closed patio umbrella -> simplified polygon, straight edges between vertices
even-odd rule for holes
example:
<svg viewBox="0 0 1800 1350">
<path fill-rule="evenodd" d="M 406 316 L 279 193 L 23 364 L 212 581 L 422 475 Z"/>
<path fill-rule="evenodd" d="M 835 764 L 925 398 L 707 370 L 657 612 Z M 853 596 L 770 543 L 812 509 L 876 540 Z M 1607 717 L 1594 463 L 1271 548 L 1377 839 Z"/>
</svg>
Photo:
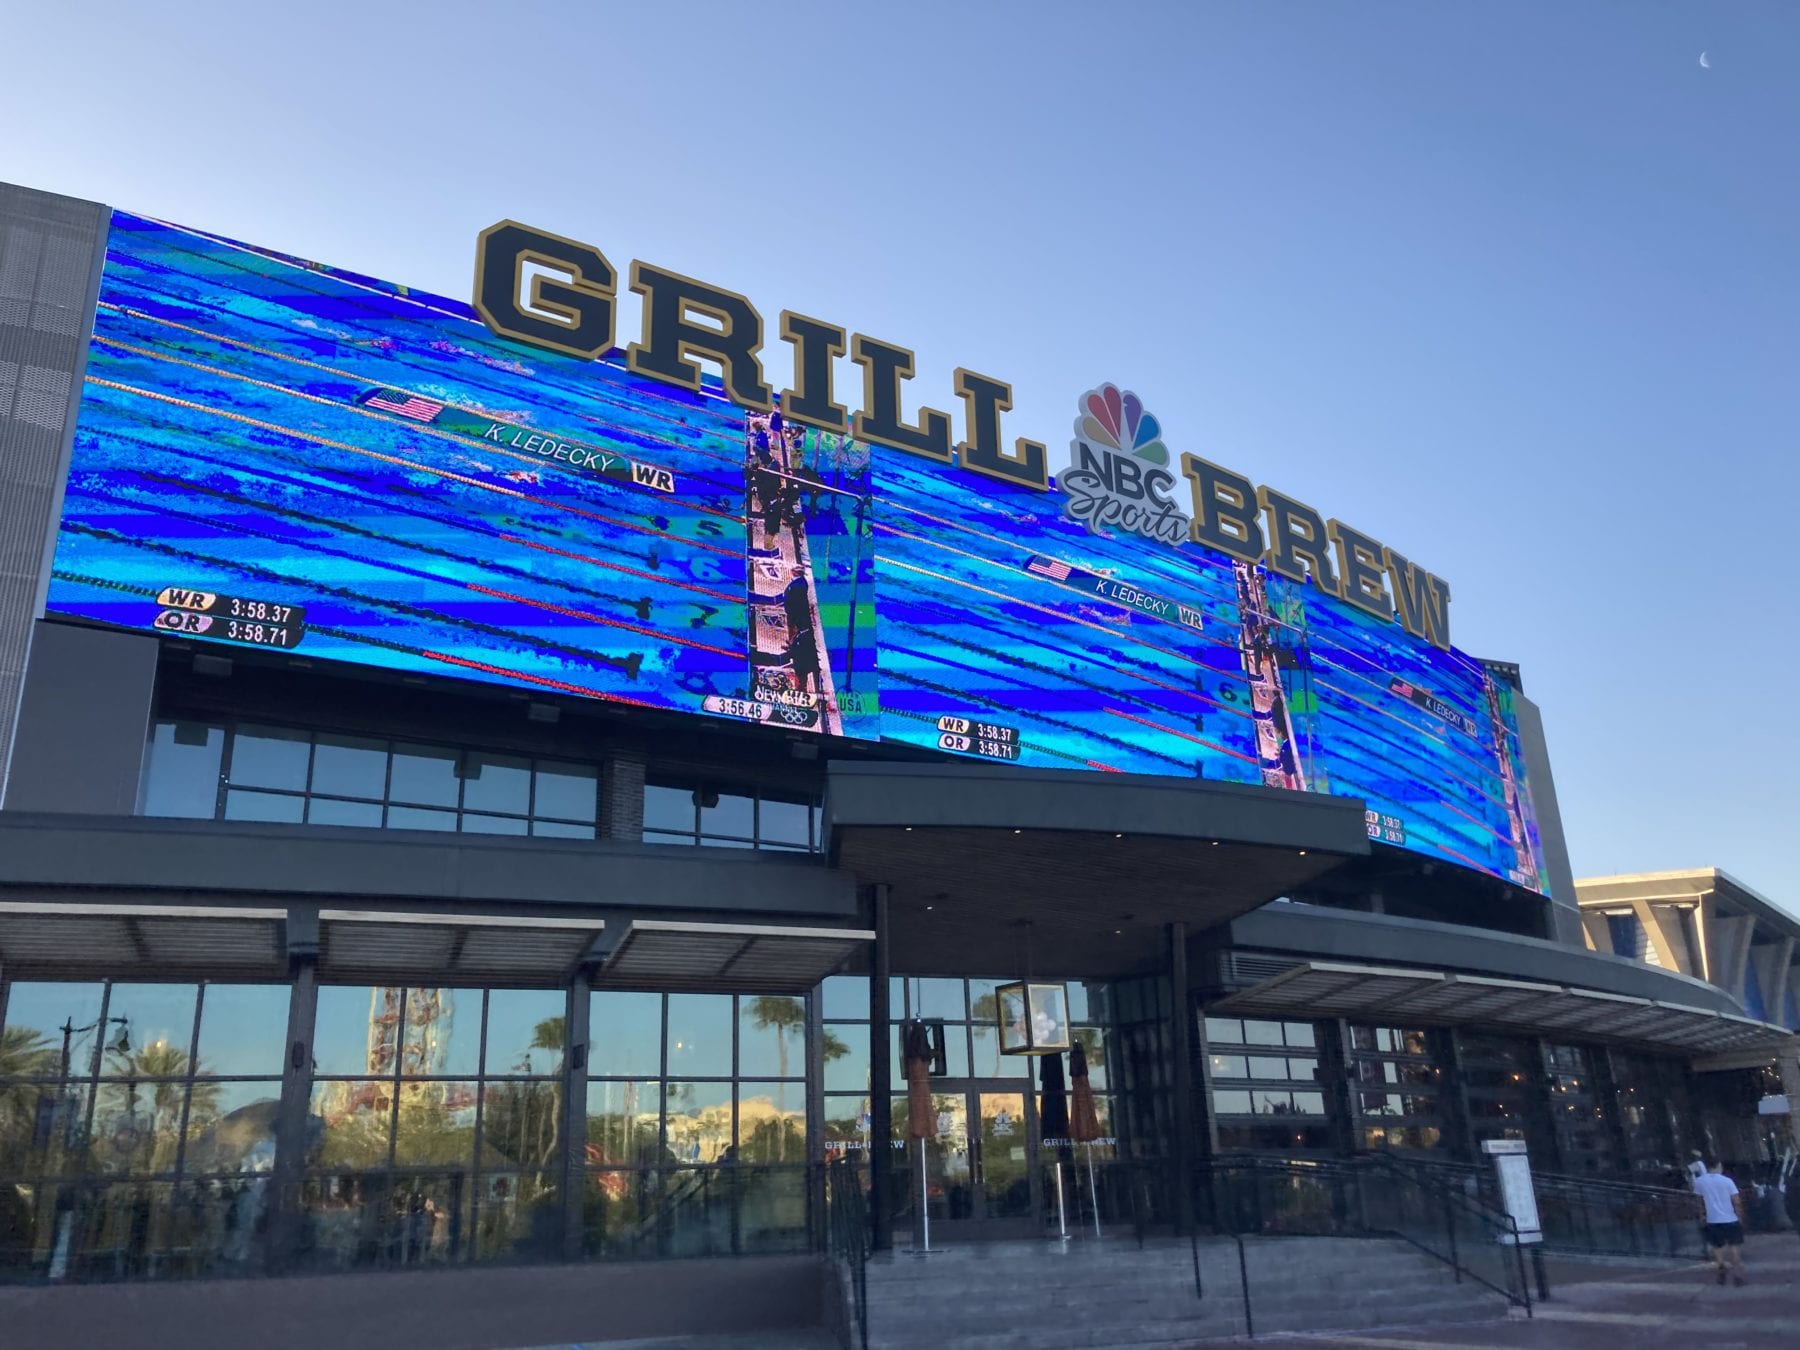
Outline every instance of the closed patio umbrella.
<svg viewBox="0 0 1800 1350">
<path fill-rule="evenodd" d="M 1070 1050 L 1070 1075 L 1072 1082 L 1072 1109 L 1068 1137 L 1085 1145 L 1096 1236 L 1100 1234 L 1099 1205 L 1093 1163 L 1093 1141 L 1102 1136 L 1095 1098 L 1090 1081 L 1085 1048 L 1080 1038 L 1076 1036 Z"/>
<path fill-rule="evenodd" d="M 929 1029 L 923 1021 L 916 1019 L 905 1024 L 902 1033 L 903 1070 L 908 1086 L 907 1137 L 918 1141 L 919 1210 L 922 1251 L 930 1252 L 930 1237 L 928 1203 L 926 1139 L 937 1137 L 936 1115 L 933 1106 L 930 1081 L 930 1071 L 933 1054 Z"/>
</svg>

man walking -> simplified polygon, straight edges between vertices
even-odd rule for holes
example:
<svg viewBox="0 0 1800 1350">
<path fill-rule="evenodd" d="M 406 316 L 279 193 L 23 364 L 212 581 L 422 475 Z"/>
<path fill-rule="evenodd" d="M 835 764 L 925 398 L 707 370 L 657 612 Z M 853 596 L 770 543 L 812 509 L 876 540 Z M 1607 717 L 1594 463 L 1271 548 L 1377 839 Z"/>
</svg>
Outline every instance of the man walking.
<svg viewBox="0 0 1800 1350">
<path fill-rule="evenodd" d="M 1741 1251 L 1743 1240 L 1743 1206 L 1738 1186 L 1722 1172 L 1722 1162 L 1716 1158 L 1708 1160 L 1706 1173 L 1694 1181 L 1694 1189 L 1704 1205 L 1704 1233 L 1716 1267 L 1717 1283 L 1724 1285 L 1729 1275 L 1734 1285 L 1742 1286 L 1745 1282 L 1742 1270 Z"/>
</svg>

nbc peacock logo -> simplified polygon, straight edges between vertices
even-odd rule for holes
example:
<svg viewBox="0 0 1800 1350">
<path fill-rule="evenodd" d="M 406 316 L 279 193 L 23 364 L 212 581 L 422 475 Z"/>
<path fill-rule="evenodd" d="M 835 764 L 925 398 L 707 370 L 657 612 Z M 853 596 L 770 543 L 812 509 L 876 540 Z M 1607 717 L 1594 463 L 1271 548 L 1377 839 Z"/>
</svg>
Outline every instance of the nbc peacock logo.
<svg viewBox="0 0 1800 1350">
<path fill-rule="evenodd" d="M 1056 480 L 1066 497 L 1064 517 L 1082 523 L 1090 533 L 1111 539 L 1107 526 L 1115 526 L 1178 547 L 1189 539 L 1189 521 L 1166 496 L 1177 482 L 1167 468 L 1171 458 L 1158 419 L 1146 411 L 1140 396 L 1108 382 L 1086 393 L 1079 402 L 1071 447 L 1071 464 Z"/>
</svg>

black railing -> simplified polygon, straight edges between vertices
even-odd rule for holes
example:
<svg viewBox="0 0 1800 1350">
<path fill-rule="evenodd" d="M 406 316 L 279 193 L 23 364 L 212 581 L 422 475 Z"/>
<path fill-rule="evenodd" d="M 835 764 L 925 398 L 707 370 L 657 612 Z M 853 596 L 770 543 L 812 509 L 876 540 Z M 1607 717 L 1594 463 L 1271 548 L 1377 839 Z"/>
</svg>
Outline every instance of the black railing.
<svg viewBox="0 0 1800 1350">
<path fill-rule="evenodd" d="M 1684 1260 L 1705 1259 L 1698 1202 L 1691 1191 L 1643 1183 L 1533 1171 L 1533 1182 L 1545 1250 L 1566 1254 L 1594 1254 Z M 1460 1191 L 1495 1209 L 1501 1205 L 1494 1167 L 1408 1156 L 1395 1159 L 1400 1165 Z"/>
<path fill-rule="evenodd" d="M 1517 1229 L 1510 1217 L 1377 1154 L 1350 1160 L 1295 1160 L 1254 1156 L 1215 1160 L 1199 1168 L 1203 1210 L 1215 1231 L 1232 1235 L 1381 1236 L 1399 1239 L 1448 1266 L 1457 1282 L 1469 1281 L 1503 1296 L 1510 1303 L 1531 1312 L 1532 1296 Z M 1245 1293 L 1248 1323 L 1249 1289 L 1246 1276 Z"/>
<path fill-rule="evenodd" d="M 840 1271 L 840 1277 L 847 1286 L 849 1310 L 860 1350 L 868 1350 L 867 1264 L 870 1236 L 866 1193 L 862 1176 L 851 1159 L 846 1157 L 825 1164 L 823 1175 L 823 1245 L 827 1254 Z"/>
</svg>

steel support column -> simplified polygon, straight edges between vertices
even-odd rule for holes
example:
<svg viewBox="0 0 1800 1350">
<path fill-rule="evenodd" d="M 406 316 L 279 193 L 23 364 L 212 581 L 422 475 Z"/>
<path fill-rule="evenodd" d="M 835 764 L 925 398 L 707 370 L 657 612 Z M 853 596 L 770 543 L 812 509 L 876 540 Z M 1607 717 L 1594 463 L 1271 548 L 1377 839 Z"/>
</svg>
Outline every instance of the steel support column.
<svg viewBox="0 0 1800 1350">
<path fill-rule="evenodd" d="M 870 980 L 870 1113 L 869 1154 L 871 1241 L 875 1251 L 891 1248 L 893 1216 L 891 1207 L 893 1159 L 891 1146 L 893 1065 L 891 1060 L 890 1003 L 891 949 L 889 929 L 890 886 L 878 883 L 864 889 L 869 924 L 874 933 Z"/>
<path fill-rule="evenodd" d="M 1168 925 L 1170 985 L 1170 1044 L 1173 1061 L 1174 1159 L 1179 1193 L 1177 1215 L 1183 1231 L 1192 1231 L 1195 1223 L 1194 1160 L 1198 1133 L 1194 1092 L 1194 1009 L 1189 977 L 1186 923 L 1178 921 Z"/>
</svg>

